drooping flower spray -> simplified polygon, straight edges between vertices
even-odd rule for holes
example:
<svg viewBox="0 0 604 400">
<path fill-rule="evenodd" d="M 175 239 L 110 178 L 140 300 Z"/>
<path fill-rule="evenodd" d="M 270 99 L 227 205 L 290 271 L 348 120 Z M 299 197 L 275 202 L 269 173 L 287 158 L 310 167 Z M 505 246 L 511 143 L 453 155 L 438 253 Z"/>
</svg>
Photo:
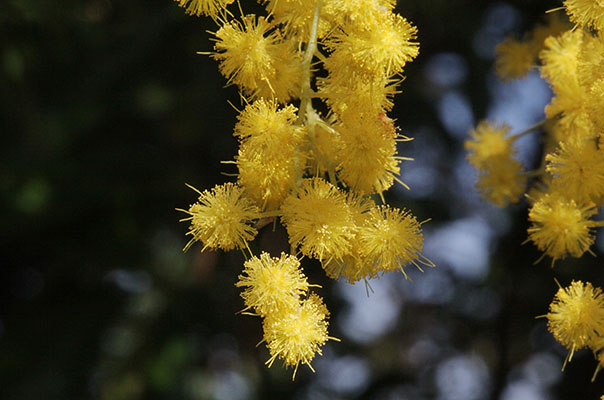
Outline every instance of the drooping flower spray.
<svg viewBox="0 0 604 400">
<path fill-rule="evenodd" d="M 351 283 L 378 277 L 389 271 L 403 271 L 408 264 L 433 266 L 422 254 L 423 244 L 421 224 L 411 212 L 384 205 L 383 192 L 400 180 L 401 161 L 410 159 L 397 155 L 397 144 L 411 139 L 402 135 L 387 114 L 393 107 L 393 99 L 403 78 L 404 66 L 418 55 L 417 29 L 403 17 L 393 12 L 395 0 L 262 0 L 268 16 L 243 15 L 241 3 L 226 9 L 233 0 L 176 0 L 189 14 L 210 16 L 220 27 L 213 33 L 214 51 L 208 55 L 215 59 L 228 83 L 238 86 L 244 104 L 233 132 L 239 142 L 239 151 L 231 162 L 237 169 L 237 180 L 199 193 L 198 201 L 182 211 L 188 215 L 181 220 L 190 223 L 188 249 L 195 242 L 200 241 L 203 249 L 220 250 L 243 249 L 248 257 L 237 283 L 245 304 L 244 313 L 259 316 L 263 319 L 264 341 L 270 353 L 269 367 L 277 358 L 296 372 L 300 364 L 308 365 L 328 340 L 328 311 L 321 298 L 311 290 L 300 264 L 302 257 L 318 259 L 330 278 L 341 278 Z M 254 256 L 249 245 L 260 229 L 274 221 L 283 223 L 287 231 L 292 253 L 274 257 L 264 252 Z"/>
<path fill-rule="evenodd" d="M 566 0 L 560 9 L 551 10 L 547 24 L 538 26 L 520 40 L 508 39 L 498 46 L 495 70 L 504 81 L 523 77 L 532 67 L 538 69 L 553 91 L 553 97 L 545 109 L 546 120 L 516 135 L 508 135 L 509 128 L 486 121 L 481 121 L 465 143 L 468 161 L 478 170 L 477 186 L 487 201 L 499 206 L 518 202 L 524 194 L 528 200 L 528 219 L 530 223 L 526 242 L 531 242 L 544 254 L 537 261 L 549 256 L 552 267 L 556 261 L 571 257 L 578 258 L 587 253 L 593 254 L 591 248 L 595 241 L 596 228 L 604 226 L 604 221 L 597 220 L 598 209 L 604 205 L 604 62 L 604 7 L 600 1 Z M 581 281 L 573 281 L 567 288 L 560 287 L 550 306 L 550 312 L 546 315 L 549 329 L 557 340 L 569 350 L 564 365 L 571 360 L 575 351 L 585 347 L 591 348 L 600 365 L 604 365 L 604 303 L 601 290 Z M 514 157 L 514 142 L 518 137 L 539 130 L 543 131 L 543 155 L 540 168 L 528 172 Z M 571 22 L 560 17 L 562 10 L 566 11 Z M 527 183 L 532 178 L 532 187 L 528 188 Z"/>
</svg>

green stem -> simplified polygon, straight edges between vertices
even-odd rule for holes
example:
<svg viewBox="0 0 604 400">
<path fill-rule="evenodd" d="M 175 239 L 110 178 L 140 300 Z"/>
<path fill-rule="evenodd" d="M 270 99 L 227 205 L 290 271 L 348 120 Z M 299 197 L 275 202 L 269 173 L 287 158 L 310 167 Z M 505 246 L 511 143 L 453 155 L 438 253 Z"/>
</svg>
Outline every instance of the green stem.
<svg viewBox="0 0 604 400">
<path fill-rule="evenodd" d="M 533 132 L 534 131 L 544 126 L 547 121 L 546 119 L 543 120 L 518 133 L 514 134 L 511 138 L 512 142 L 523 136 Z"/>
<path fill-rule="evenodd" d="M 543 175 L 545 173 L 545 169 L 544 168 L 540 168 L 535 170 L 525 172 L 523 175 L 528 178 L 538 177 Z"/>
<path fill-rule="evenodd" d="M 300 97 L 301 101 L 297 123 L 302 124 L 304 121 L 307 113 L 312 107 L 311 99 L 313 94 L 311 87 L 312 72 L 311 68 L 312 60 L 317 50 L 317 34 L 320 11 L 322 4 L 322 0 L 317 0 L 314 11 L 312 25 L 306 50 L 302 64 L 303 68 L 303 77 Z"/>
</svg>

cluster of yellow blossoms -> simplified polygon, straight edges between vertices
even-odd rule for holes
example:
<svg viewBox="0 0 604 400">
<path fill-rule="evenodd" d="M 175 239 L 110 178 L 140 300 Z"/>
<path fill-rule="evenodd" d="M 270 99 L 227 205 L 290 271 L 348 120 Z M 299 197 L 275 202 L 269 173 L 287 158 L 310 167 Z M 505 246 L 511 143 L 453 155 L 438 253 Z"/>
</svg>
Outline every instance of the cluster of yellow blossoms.
<svg viewBox="0 0 604 400">
<path fill-rule="evenodd" d="M 587 347 L 591 349 L 599 363 L 593 376 L 592 381 L 596 376 L 597 372 L 604 366 L 604 295 L 600 288 L 594 288 L 589 282 L 584 284 L 580 281 L 572 281 L 570 286 L 559 289 L 550 305 L 550 312 L 545 316 L 548 321 L 548 327 L 558 342 L 570 350 L 564 363 L 570 361 L 575 351 Z"/>
<path fill-rule="evenodd" d="M 237 19 L 226 8 L 233 0 L 176 0 L 190 14 L 211 16 L 217 23 L 214 51 L 208 54 L 218 62 L 220 71 L 230 83 L 238 86 L 245 105 L 233 131 L 240 144 L 233 163 L 237 169 L 237 181 L 200 192 L 198 202 L 183 211 L 188 214 L 190 240 L 185 249 L 199 240 L 205 249 L 247 250 L 249 257 L 236 285 L 241 288 L 246 313 L 263 317 L 264 340 L 270 352 L 269 367 L 277 357 L 296 372 L 300 363 L 308 365 L 328 339 L 328 311 L 320 297 L 308 290 L 311 286 L 300 268 L 300 256 L 319 260 L 329 278 L 342 278 L 351 283 L 380 276 L 387 271 L 402 270 L 409 263 L 417 265 L 433 265 L 422 256 L 423 240 L 420 222 L 408 211 L 375 203 L 383 198 L 382 193 L 399 180 L 401 157 L 397 155 L 397 142 L 408 140 L 385 114 L 391 110 L 405 64 L 417 57 L 416 29 L 404 18 L 394 13 L 395 0 L 263 0 L 268 16 L 244 15 Z M 265 253 L 254 256 L 248 244 L 262 227 L 278 221 L 285 225 L 293 254 L 283 253 L 277 258 Z"/>
<path fill-rule="evenodd" d="M 499 206 L 517 202 L 525 192 L 529 203 L 528 218 L 531 224 L 528 230 L 528 240 L 554 262 L 569 256 L 579 258 L 589 251 L 595 240 L 595 228 L 604 226 L 604 221 L 597 221 L 592 218 L 604 204 L 604 2 L 589 0 L 566 0 L 563 8 L 571 20 L 564 22 L 554 13 L 548 24 L 536 28 L 522 40 L 508 39 L 497 47 L 496 71 L 504 81 L 523 76 L 535 66 L 551 86 L 554 96 L 545 109 L 546 121 L 516 135 L 508 135 L 509 128 L 482 121 L 471 133 L 471 138 L 465 144 L 468 151 L 468 160 L 479 172 L 478 187 L 487 200 Z M 557 340 L 569 349 L 568 362 L 575 351 L 588 346 L 604 366 L 604 301 L 600 288 L 595 290 L 590 283 L 572 282 L 570 287 L 559 289 L 547 315 L 549 329 Z M 526 172 L 514 156 L 513 142 L 519 137 L 538 128 L 543 128 L 543 158 L 539 170 Z M 535 178 L 531 189 L 527 190 L 528 178 Z"/>
</svg>

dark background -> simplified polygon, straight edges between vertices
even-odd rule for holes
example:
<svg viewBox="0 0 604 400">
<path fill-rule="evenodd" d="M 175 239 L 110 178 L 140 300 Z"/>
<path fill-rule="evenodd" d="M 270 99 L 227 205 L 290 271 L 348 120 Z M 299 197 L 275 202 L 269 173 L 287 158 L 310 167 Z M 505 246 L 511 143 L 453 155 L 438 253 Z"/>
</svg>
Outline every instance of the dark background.
<svg viewBox="0 0 604 400">
<path fill-rule="evenodd" d="M 235 87 L 226 88 L 213 59 L 194 53 L 213 49 L 208 30 L 217 30 L 211 19 L 190 17 L 173 1 L 45 0 L 6 0 L 0 6 L 0 398 L 14 400 L 43 399 L 519 399 L 597 399 L 603 392 L 604 376 L 589 382 L 597 364 L 588 350 L 578 352 L 562 374 L 560 370 L 566 351 L 554 342 L 542 318 L 557 288 L 554 277 L 564 286 L 574 277 L 602 286 L 602 240 L 592 249 L 601 256 L 559 261 L 552 270 L 548 259 L 533 266 L 540 253 L 526 240 L 526 203 L 501 210 L 481 202 L 473 188 L 474 172 L 464 160 L 463 145 L 467 130 L 485 116 L 510 123 L 516 132 L 542 119 L 549 91 L 536 72 L 527 79 L 503 85 L 493 75 L 493 47 L 508 34 L 519 36 L 543 17 L 545 11 L 562 5 L 557 1 L 474 1 L 417 0 L 400 2 L 396 10 L 419 28 L 420 56 L 409 66 L 392 116 L 414 142 L 401 144 L 400 153 L 416 159 L 403 165 L 403 179 L 412 189 L 393 188 L 385 195 L 390 204 L 411 209 L 425 223 L 425 254 L 438 265 L 422 273 L 409 269 L 413 283 L 394 273 L 372 283 L 373 293 L 367 298 L 364 285 L 347 286 L 327 279 L 318 265 L 305 260 L 305 271 L 332 312 L 330 334 L 343 340 L 329 343 L 313 364 L 316 374 L 302 366 L 294 383 L 278 361 L 270 370 L 263 365 L 269 354 L 264 346 L 255 347 L 262 335 L 259 319 L 235 314 L 244 307 L 234 284 L 245 260 L 240 253 L 199 253 L 200 245 L 183 254 L 187 226 L 175 208 L 188 206 L 196 197 L 185 182 L 203 190 L 230 179 L 220 172 L 234 172 L 219 161 L 233 159 L 237 142 L 231 134 L 237 112 L 226 102 L 240 103 Z M 529 170 L 539 162 L 539 133 L 518 141 L 520 156 Z M 264 229 L 253 251 L 288 249 L 283 231 Z M 244 11 L 255 8 L 243 2 Z"/>
</svg>

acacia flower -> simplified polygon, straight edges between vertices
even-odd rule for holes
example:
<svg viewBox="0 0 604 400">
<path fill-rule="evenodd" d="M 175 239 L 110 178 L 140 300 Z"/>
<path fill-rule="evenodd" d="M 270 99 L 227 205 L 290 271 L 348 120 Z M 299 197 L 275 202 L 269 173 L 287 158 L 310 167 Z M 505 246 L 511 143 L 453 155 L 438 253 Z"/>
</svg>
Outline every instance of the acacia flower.
<svg viewBox="0 0 604 400">
<path fill-rule="evenodd" d="M 382 115 L 360 115 L 349 112 L 344 115 L 343 121 L 337 128 L 340 133 L 342 147 L 336 157 L 339 164 L 339 169 L 341 180 L 353 190 L 362 194 L 381 193 L 391 187 L 395 180 L 402 183 L 397 177 L 400 173 L 399 163 L 402 158 L 397 156 L 397 150 L 396 143 L 397 139 L 406 139 L 397 133 L 393 121 Z"/>
<path fill-rule="evenodd" d="M 314 10 L 316 6 L 317 0 L 262 0 L 258 2 L 265 4 L 265 8 L 276 22 L 283 25 L 286 35 L 291 36 L 293 41 L 300 42 L 307 41 L 312 27 Z M 331 26 L 322 16 L 318 19 L 317 34 L 318 37 L 322 37 L 331 30 Z"/>
<path fill-rule="evenodd" d="M 548 328 L 555 338 L 559 342 L 569 350 L 568 361 L 572 360 L 573 352 L 587 346 L 591 346 L 598 337 L 604 335 L 604 297 L 600 288 L 595 288 L 588 282 L 572 281 L 570 286 L 559 289 L 549 307 L 550 311 L 546 316 L 548 323 Z"/>
<path fill-rule="evenodd" d="M 253 257 L 244 263 L 243 275 L 239 275 L 239 281 L 234 285 L 245 288 L 241 294 L 247 309 L 252 309 L 263 317 L 269 314 L 277 315 L 294 309 L 298 306 L 301 296 L 307 293 L 309 285 L 305 275 L 301 272 L 299 260 L 294 256 L 282 253 L 279 258 L 273 258 L 267 253 L 263 252 L 259 257 Z"/>
<path fill-rule="evenodd" d="M 300 363 L 306 364 L 312 369 L 310 363 L 316 354 L 322 355 L 321 345 L 322 347 L 328 339 L 335 339 L 328 336 L 328 321 L 329 313 L 321 298 L 313 293 L 297 307 L 286 312 L 277 315 L 269 314 L 264 321 L 264 337 L 271 356 L 267 363 L 270 367 L 277 357 L 283 360 L 286 367 L 294 367 L 293 379 Z"/>
<path fill-rule="evenodd" d="M 295 147 L 301 143 L 303 134 L 303 129 L 299 126 L 295 124 L 297 117 L 297 108 L 291 104 L 278 110 L 278 103 L 274 100 L 268 100 L 261 98 L 246 106 L 246 108 L 239 114 L 237 123 L 234 130 L 234 135 L 244 141 L 249 138 L 271 137 L 281 141 L 283 145 L 291 144 Z"/>
<path fill-rule="evenodd" d="M 250 223 L 254 220 L 259 218 L 259 211 L 253 201 L 244 196 L 242 188 L 231 183 L 216 186 L 210 191 L 199 192 L 195 189 L 200 195 L 197 203 L 192 204 L 189 210 L 178 209 L 190 215 L 190 216 L 179 221 L 192 221 L 187 235 L 193 236 L 185 247 L 186 251 L 195 241 L 201 241 L 204 245 L 202 251 L 207 248 L 214 249 L 231 250 L 235 248 L 243 249 L 247 248 L 247 242 L 253 240 L 258 231 Z"/>
<path fill-rule="evenodd" d="M 545 49 L 540 52 L 539 57 L 542 63 L 540 69 L 541 75 L 547 79 L 553 86 L 555 90 L 569 84 L 577 82 L 576 72 L 578 61 L 578 56 L 581 49 L 584 33 L 580 30 L 570 30 L 556 37 L 550 37 L 545 40 L 544 45 Z"/>
<path fill-rule="evenodd" d="M 386 14 L 390 14 L 396 5 L 396 0 L 330 0 L 325 2 L 324 8 L 325 12 L 325 18 L 345 30 L 354 32 L 359 31 L 380 30 L 380 22 Z"/>
<path fill-rule="evenodd" d="M 217 17 L 220 12 L 225 9 L 227 5 L 231 4 L 234 0 L 174 0 L 178 2 L 180 7 L 186 8 L 186 13 L 192 15 L 199 16 L 202 14 L 213 18 Z"/>
<path fill-rule="evenodd" d="M 282 37 L 276 28 L 263 17 L 258 18 L 254 15 L 243 16 L 242 22 L 234 20 L 226 23 L 215 33 L 217 39 L 212 57 L 219 62 L 219 69 L 229 82 L 238 85 L 244 93 L 254 98 L 270 98 L 275 97 L 282 102 L 287 100 L 298 91 L 298 87 L 301 75 L 301 58 L 291 43 L 282 41 Z"/>
<path fill-rule="evenodd" d="M 301 175 L 306 162 L 306 151 L 302 145 L 305 138 L 304 129 L 298 125 L 294 125 L 296 109 L 293 105 L 277 110 L 277 102 L 260 99 L 248 105 L 240 115 L 234 134 L 240 138 L 240 148 L 235 162 L 238 167 L 238 183 L 245 188 L 247 194 L 264 210 L 271 210 L 276 209 L 295 186 Z"/>
<path fill-rule="evenodd" d="M 421 256 L 423 245 L 423 236 L 421 230 L 421 223 L 408 211 L 386 206 L 379 206 L 370 210 L 367 214 L 364 226 L 359 230 L 360 251 L 370 262 L 371 271 L 368 277 L 374 277 L 379 272 L 391 271 L 399 269 L 406 275 L 402 267 L 409 263 L 415 263 Z"/>
<path fill-rule="evenodd" d="M 564 0 L 564 5 L 571 21 L 581 26 L 592 27 L 598 30 L 604 29 L 604 4 L 599 0 Z"/>
<path fill-rule="evenodd" d="M 510 128 L 507 124 L 494 124 L 485 120 L 479 122 L 476 128 L 470 131 L 471 139 L 465 141 L 464 146 L 468 151 L 467 158 L 470 163 L 475 167 L 480 169 L 489 164 L 492 158 L 503 155 L 507 156 L 513 154 L 512 139 L 504 137 L 508 134 Z"/>
<path fill-rule="evenodd" d="M 582 256 L 594 242 L 593 228 L 597 224 L 589 218 L 597 212 L 593 205 L 587 206 L 580 206 L 573 200 L 568 200 L 556 193 L 543 195 L 539 200 L 534 203 L 529 212 L 529 220 L 533 223 L 528 229 L 529 238 L 539 249 L 552 258 L 552 262 L 570 255 L 577 258 Z"/>
<path fill-rule="evenodd" d="M 531 41 L 527 40 L 517 40 L 512 38 L 508 38 L 496 47 L 496 58 L 495 69 L 497 74 L 502 80 L 507 81 L 526 76 L 529 71 L 534 67 L 537 54 L 535 47 Z"/>
<path fill-rule="evenodd" d="M 326 44 L 332 52 L 330 57 L 331 65 L 338 66 L 344 70 L 352 68 L 352 72 L 362 79 L 367 77 L 384 76 L 388 77 L 402 73 L 405 64 L 413 60 L 419 53 L 418 44 L 415 40 L 417 35 L 417 28 L 413 26 L 404 18 L 397 14 L 384 13 L 378 24 L 379 28 L 353 32 L 336 31 Z M 333 72 L 334 68 L 329 71 Z"/>
<path fill-rule="evenodd" d="M 579 139 L 560 142 L 558 151 L 546 155 L 546 171 L 552 174 L 557 188 L 570 196 L 578 202 L 586 204 L 592 202 L 598 204 L 603 200 L 604 192 L 604 150 L 599 148 L 594 140 Z"/>
<path fill-rule="evenodd" d="M 351 247 L 349 253 L 343 255 L 341 259 L 337 259 L 333 258 L 322 262 L 322 266 L 325 271 L 327 276 L 333 279 L 343 278 L 350 283 L 354 283 L 362 279 L 368 279 L 376 276 L 376 270 L 373 264 L 373 260 L 362 252 L 364 245 L 361 240 L 360 234 L 361 230 L 365 229 L 369 211 L 375 207 L 375 203 L 370 198 L 349 193 L 346 199 L 346 201 L 351 211 L 354 224 L 358 233 L 350 240 Z"/>
<path fill-rule="evenodd" d="M 281 209 L 283 222 L 287 230 L 292 247 L 299 247 L 302 254 L 322 260 L 327 260 L 333 257 L 340 259 L 350 251 L 351 241 L 355 234 L 355 225 L 345 197 L 338 188 L 320 178 L 305 179 L 297 195 L 291 195 L 283 203 Z"/>
<path fill-rule="evenodd" d="M 491 158 L 488 164 L 484 165 L 483 169 L 479 170 L 478 180 L 476 185 L 486 200 L 499 207 L 504 207 L 509 203 L 517 203 L 524 192 L 527 180 L 521 163 L 509 155 L 502 155 Z"/>
<path fill-rule="evenodd" d="M 318 93 L 326 102 L 333 111 L 339 114 L 347 112 L 383 113 L 392 109 L 394 95 L 398 93 L 397 87 L 401 80 L 396 78 L 389 78 L 382 76 L 377 76 L 372 79 L 359 80 L 337 79 L 339 74 L 330 72 L 329 76 L 317 79 Z M 328 58 L 326 64 L 330 63 Z"/>
</svg>

